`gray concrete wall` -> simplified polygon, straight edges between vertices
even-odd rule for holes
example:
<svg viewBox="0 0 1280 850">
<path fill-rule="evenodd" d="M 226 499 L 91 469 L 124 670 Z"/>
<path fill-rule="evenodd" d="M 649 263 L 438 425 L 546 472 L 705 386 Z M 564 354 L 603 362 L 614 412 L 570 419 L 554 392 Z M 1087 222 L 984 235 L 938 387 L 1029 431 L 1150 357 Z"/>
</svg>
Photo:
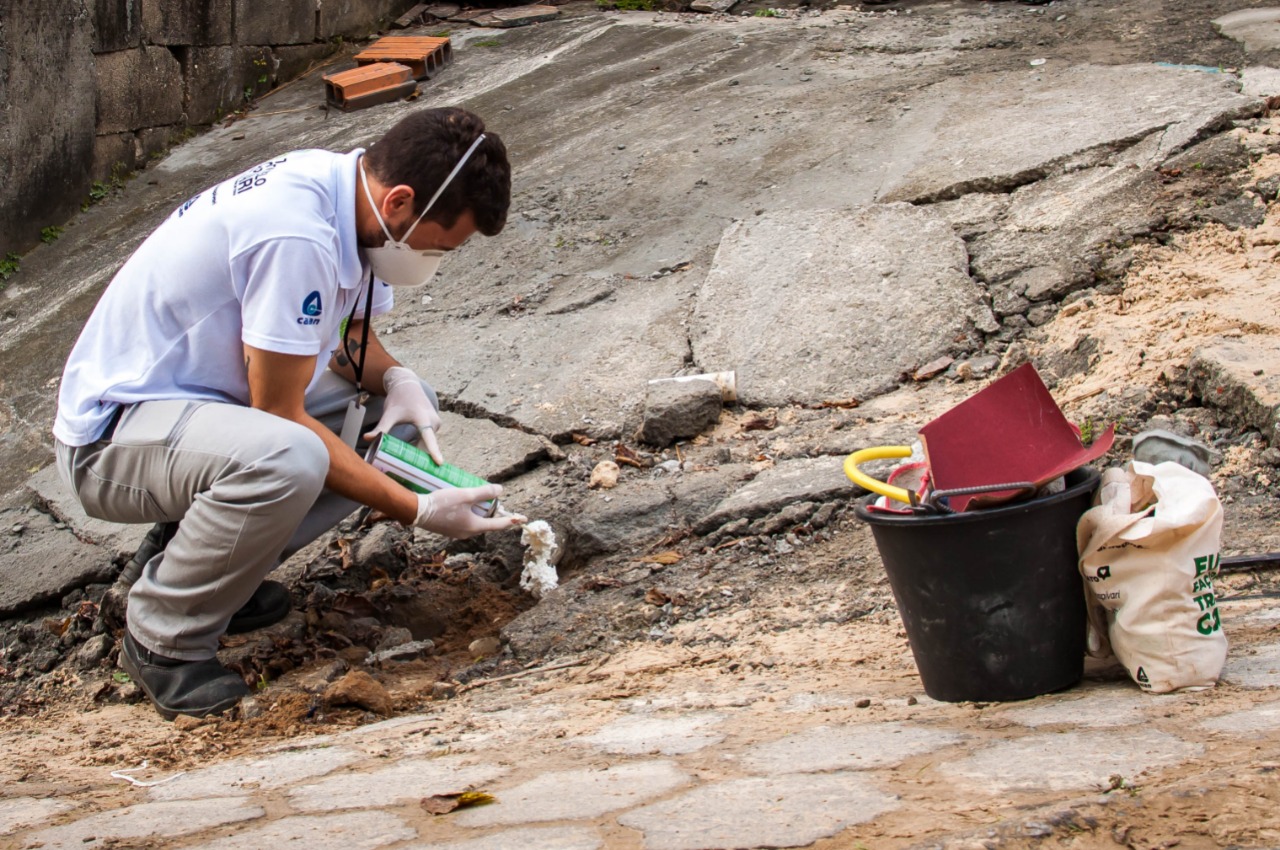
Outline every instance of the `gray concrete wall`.
<svg viewBox="0 0 1280 850">
<path fill-rule="evenodd" d="M 65 222 L 88 192 L 95 145 L 95 87 L 93 10 L 81 0 L 0 0 L 0 258 L 10 252 L 21 252 L 39 240 L 41 227 Z"/>
<path fill-rule="evenodd" d="M 44 226 L 63 225 L 89 196 L 95 180 L 105 183 L 146 165 L 150 157 L 170 146 L 190 128 L 212 124 L 280 83 L 293 79 L 337 47 L 339 39 L 359 38 L 377 32 L 412 5 L 413 0 L 282 0 L 265 4 L 256 0 L 0 0 L 0 259 L 10 252 L 23 253 L 38 242 Z"/>
</svg>

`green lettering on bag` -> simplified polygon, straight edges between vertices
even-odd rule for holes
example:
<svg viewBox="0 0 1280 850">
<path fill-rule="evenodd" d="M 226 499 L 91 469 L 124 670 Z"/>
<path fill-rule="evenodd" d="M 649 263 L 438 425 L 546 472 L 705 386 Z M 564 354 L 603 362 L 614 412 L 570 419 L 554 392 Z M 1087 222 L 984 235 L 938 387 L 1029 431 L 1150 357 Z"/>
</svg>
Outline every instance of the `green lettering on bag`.
<svg viewBox="0 0 1280 850">
<path fill-rule="evenodd" d="M 1201 634 L 1207 636 L 1221 629 L 1220 616 L 1217 607 L 1199 617 L 1197 625 L 1197 631 Z"/>
</svg>

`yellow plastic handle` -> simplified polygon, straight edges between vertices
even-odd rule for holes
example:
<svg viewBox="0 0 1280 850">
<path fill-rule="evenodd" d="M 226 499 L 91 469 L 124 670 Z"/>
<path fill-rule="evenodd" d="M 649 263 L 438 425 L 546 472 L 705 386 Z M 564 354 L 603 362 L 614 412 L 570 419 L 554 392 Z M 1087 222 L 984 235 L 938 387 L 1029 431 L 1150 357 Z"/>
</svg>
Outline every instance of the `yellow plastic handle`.
<svg viewBox="0 0 1280 850">
<path fill-rule="evenodd" d="M 875 460 L 911 457 L 912 449 L 906 446 L 880 446 L 858 450 L 847 456 L 844 465 L 844 472 L 851 481 L 869 491 L 906 504 L 914 504 L 912 494 L 905 489 L 884 483 L 865 474 L 858 468 L 860 464 Z"/>
</svg>

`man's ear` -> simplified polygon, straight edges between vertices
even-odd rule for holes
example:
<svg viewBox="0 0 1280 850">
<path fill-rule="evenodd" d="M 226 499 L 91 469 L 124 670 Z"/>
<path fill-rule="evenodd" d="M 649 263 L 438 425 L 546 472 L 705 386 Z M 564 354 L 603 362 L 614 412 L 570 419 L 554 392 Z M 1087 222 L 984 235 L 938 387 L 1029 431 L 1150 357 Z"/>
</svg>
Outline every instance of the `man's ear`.
<svg viewBox="0 0 1280 850">
<path fill-rule="evenodd" d="M 390 221 L 394 218 L 402 217 L 406 212 L 412 214 L 415 195 L 414 190 L 406 184 L 398 184 L 390 189 L 382 200 L 381 209 L 384 219 Z"/>
</svg>

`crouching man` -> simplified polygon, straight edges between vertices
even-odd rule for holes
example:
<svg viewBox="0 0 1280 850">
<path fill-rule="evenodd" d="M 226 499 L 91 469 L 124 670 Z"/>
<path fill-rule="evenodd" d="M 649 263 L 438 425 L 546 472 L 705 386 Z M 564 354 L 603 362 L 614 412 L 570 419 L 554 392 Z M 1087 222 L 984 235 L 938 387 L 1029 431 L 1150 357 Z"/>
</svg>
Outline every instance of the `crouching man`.
<svg viewBox="0 0 1280 850">
<path fill-rule="evenodd" d="M 363 504 L 404 523 L 458 538 L 511 527 L 523 517 L 479 517 L 471 505 L 500 496 L 498 485 L 418 495 L 363 462 L 361 442 L 385 431 L 420 441 L 440 461 L 435 392 L 385 350 L 369 325 L 392 306 L 392 288 L 426 284 L 444 256 L 478 231 L 490 237 L 502 231 L 510 203 L 510 170 L 504 145 L 476 116 L 461 109 L 426 109 L 409 115 L 367 149 L 344 154 L 310 149 L 281 154 L 188 199 L 138 248 L 106 289 L 70 354 L 62 380 L 54 429 L 58 470 L 90 516 L 119 523 L 157 523 L 133 563 L 141 571 L 129 594 L 120 662 L 166 719 L 222 713 L 250 693 L 241 678 L 215 660 L 220 635 L 260 627 L 281 619 L 289 610 L 288 592 L 265 577 L 279 562 Z"/>
</svg>

